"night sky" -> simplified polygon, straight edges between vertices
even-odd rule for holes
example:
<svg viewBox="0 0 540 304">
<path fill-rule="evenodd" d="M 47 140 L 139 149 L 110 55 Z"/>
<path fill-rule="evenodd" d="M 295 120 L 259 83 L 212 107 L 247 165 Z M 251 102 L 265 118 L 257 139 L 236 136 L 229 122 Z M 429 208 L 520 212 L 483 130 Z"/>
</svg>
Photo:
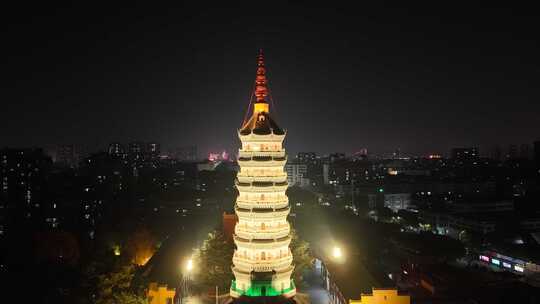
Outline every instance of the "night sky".
<svg viewBox="0 0 540 304">
<path fill-rule="evenodd" d="M 1 78 L 0 146 L 21 147 L 57 144 L 83 144 L 94 150 L 105 147 L 109 142 L 156 141 L 166 147 L 197 145 L 201 154 L 214 150 L 235 150 L 239 144 L 236 134 L 248 105 L 255 74 L 257 49 L 264 48 L 271 91 L 277 106 L 271 109 L 279 124 L 288 131 L 286 146 L 290 152 L 306 151 L 351 153 L 365 147 L 374 152 L 387 152 L 397 148 L 410 153 L 446 153 L 454 146 L 530 143 L 540 137 L 540 84 L 539 18 L 531 7 L 502 8 L 472 7 L 469 3 L 444 2 L 452 6 L 392 7 L 385 5 L 335 8 L 274 5 L 272 1 L 252 1 L 250 5 L 235 7 L 166 7 L 96 5 L 93 1 L 70 8 L 39 7 L 24 1 L 24 6 L 2 8 Z"/>
</svg>

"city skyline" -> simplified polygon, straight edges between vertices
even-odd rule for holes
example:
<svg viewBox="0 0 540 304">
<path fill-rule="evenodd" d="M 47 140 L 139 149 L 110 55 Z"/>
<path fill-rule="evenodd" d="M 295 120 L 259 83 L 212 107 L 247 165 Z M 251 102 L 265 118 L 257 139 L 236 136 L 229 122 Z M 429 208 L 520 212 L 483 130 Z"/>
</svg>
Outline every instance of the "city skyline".
<svg viewBox="0 0 540 304">
<path fill-rule="evenodd" d="M 379 1 L 346 6 L 334 3 L 281 5 L 273 2 L 225 3 L 177 3 L 147 2 L 125 4 L 84 2 L 70 4 L 11 2 L 3 6 L 0 88 L 4 96 L 0 110 L 0 277 L 9 298 L 31 303 L 110 304 L 329 304 L 536 303 L 540 297 L 540 99 L 539 13 L 523 5 L 489 7 L 469 2 L 400 3 L 394 6 Z"/>
<path fill-rule="evenodd" d="M 538 80 L 538 43 L 533 31 L 538 21 L 523 9 L 469 7 L 465 12 L 456 7 L 438 11 L 430 7 L 400 8 L 373 6 L 353 11 L 342 8 L 269 7 L 264 10 L 220 8 L 182 7 L 165 10 L 159 7 L 131 8 L 111 7 L 104 11 L 78 5 L 70 8 L 31 7 L 23 19 L 21 8 L 15 7 L 13 15 L 5 19 L 7 34 L 3 54 L 5 70 L 2 86 L 7 104 L 1 113 L 3 146 L 20 147 L 56 144 L 85 144 L 103 149 L 111 142 L 154 141 L 165 147 L 196 145 L 201 153 L 208 151 L 234 150 L 239 143 L 228 136 L 229 130 L 239 128 L 248 105 L 252 87 L 253 55 L 261 47 L 268 56 L 270 83 L 278 119 L 292 131 L 286 148 L 293 153 L 304 151 L 352 153 L 365 147 L 377 153 L 399 149 L 415 154 L 446 153 L 453 147 L 480 146 L 481 153 L 493 144 L 528 143 L 538 140 L 539 128 L 536 121 L 539 91 L 531 85 Z"/>
</svg>

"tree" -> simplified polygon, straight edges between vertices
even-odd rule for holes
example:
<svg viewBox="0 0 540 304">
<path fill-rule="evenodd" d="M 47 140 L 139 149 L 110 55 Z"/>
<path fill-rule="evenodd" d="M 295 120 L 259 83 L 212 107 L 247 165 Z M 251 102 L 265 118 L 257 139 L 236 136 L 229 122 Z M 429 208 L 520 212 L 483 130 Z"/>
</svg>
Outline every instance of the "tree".
<svg viewBox="0 0 540 304">
<path fill-rule="evenodd" d="M 289 201 L 294 204 L 299 203 L 303 205 L 312 207 L 314 206 L 318 206 L 318 199 L 317 195 L 312 192 L 308 190 L 306 190 L 296 186 L 287 189 L 287 196 L 289 197 Z"/>
<path fill-rule="evenodd" d="M 390 208 L 386 207 L 378 206 L 376 209 L 378 220 L 378 221 L 385 222 L 391 222 L 392 218 L 396 215 L 394 213 Z"/>
<path fill-rule="evenodd" d="M 295 266 L 295 269 L 293 274 L 293 278 L 297 285 L 299 286 L 303 284 L 303 273 L 308 269 L 312 267 L 313 263 L 313 257 L 310 250 L 309 243 L 302 239 L 300 239 L 298 235 L 294 229 L 291 229 L 291 238 L 290 248 L 293 255 L 293 262 Z"/>
<path fill-rule="evenodd" d="M 125 266 L 122 266 L 110 272 L 98 275 L 97 278 L 97 292 L 95 298 L 95 304 L 143 304 L 147 303 L 146 297 L 144 295 L 143 290 L 139 289 L 134 286 L 133 281 L 136 269 L 136 265 L 129 265 Z"/>
<path fill-rule="evenodd" d="M 222 290 L 228 290 L 233 276 L 231 269 L 234 250 L 234 245 L 226 239 L 222 232 L 216 230 L 210 233 L 200 249 L 196 252 L 197 266 L 200 270 L 197 277 L 199 284 L 203 287 L 208 288 L 217 286 Z"/>
<path fill-rule="evenodd" d="M 413 212 L 402 209 L 398 211 L 397 215 L 401 218 L 400 222 L 404 225 L 414 227 L 414 228 L 418 227 L 419 222 L 418 219 L 418 214 Z"/>
</svg>

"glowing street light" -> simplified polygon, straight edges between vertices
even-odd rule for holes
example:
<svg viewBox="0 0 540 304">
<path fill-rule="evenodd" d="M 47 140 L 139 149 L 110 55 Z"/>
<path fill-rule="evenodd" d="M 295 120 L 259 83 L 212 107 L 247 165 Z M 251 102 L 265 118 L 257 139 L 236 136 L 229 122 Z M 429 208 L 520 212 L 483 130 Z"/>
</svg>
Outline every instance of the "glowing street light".
<svg viewBox="0 0 540 304">
<path fill-rule="evenodd" d="M 181 278 L 179 292 L 180 290 L 180 303 L 184 302 L 183 298 L 188 298 L 190 294 L 190 288 L 191 274 L 194 268 L 194 262 L 192 258 L 190 258 L 185 261 L 185 263 L 182 268 L 184 269 L 181 273 Z"/>
<path fill-rule="evenodd" d="M 342 251 L 340 247 L 335 246 L 333 249 L 332 254 L 332 255 L 335 259 L 339 259 L 343 256 Z"/>
<path fill-rule="evenodd" d="M 189 273 L 190 272 L 193 270 L 193 261 L 192 259 L 188 259 L 186 263 L 186 269 Z"/>
</svg>

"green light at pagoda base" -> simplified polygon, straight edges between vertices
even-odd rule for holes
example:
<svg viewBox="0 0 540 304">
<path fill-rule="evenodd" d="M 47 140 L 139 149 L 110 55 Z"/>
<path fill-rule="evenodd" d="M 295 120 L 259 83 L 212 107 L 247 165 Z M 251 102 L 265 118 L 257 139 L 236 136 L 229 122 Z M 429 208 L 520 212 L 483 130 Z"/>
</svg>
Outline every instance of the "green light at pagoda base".
<svg viewBox="0 0 540 304">
<path fill-rule="evenodd" d="M 291 283 L 289 288 L 278 291 L 272 287 L 271 281 L 264 281 L 252 282 L 251 286 L 246 291 L 236 288 L 236 284 L 235 280 L 232 281 L 232 285 L 231 289 L 242 295 L 251 297 L 268 296 L 279 296 L 287 293 L 295 289 L 294 281 L 291 279 Z"/>
</svg>

